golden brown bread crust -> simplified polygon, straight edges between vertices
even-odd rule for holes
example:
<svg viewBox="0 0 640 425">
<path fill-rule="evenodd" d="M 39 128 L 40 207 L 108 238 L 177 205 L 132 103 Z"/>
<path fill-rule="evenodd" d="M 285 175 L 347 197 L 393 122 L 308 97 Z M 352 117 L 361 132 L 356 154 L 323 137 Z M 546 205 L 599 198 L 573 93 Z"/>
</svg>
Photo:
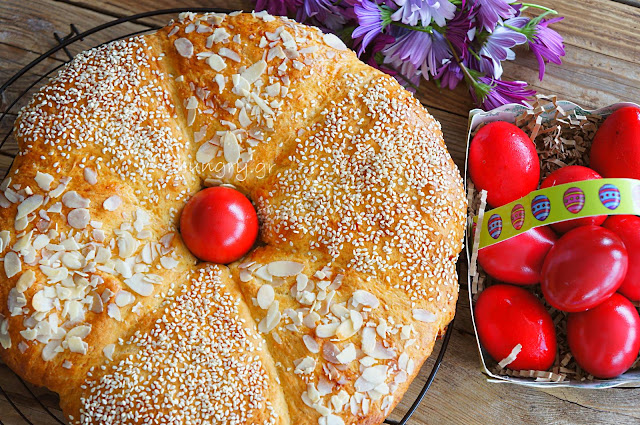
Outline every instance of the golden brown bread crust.
<svg viewBox="0 0 640 425">
<path fill-rule="evenodd" d="M 74 423 L 180 423 L 379 424 L 397 403 L 431 351 L 436 338 L 454 316 L 457 293 L 455 264 L 461 245 L 466 206 L 460 176 L 444 145 L 439 124 L 394 80 L 363 64 L 336 39 L 291 21 L 262 14 L 185 16 L 154 34 L 117 42 L 82 54 L 35 96 L 16 122 L 20 150 L 0 195 L 1 242 L 5 265 L 0 291 L 0 358 L 28 381 L 59 392 L 63 409 Z M 183 204 L 204 184 L 233 184 L 254 202 L 261 220 L 260 246 L 229 267 L 197 264 L 180 239 L 176 224 Z"/>
</svg>

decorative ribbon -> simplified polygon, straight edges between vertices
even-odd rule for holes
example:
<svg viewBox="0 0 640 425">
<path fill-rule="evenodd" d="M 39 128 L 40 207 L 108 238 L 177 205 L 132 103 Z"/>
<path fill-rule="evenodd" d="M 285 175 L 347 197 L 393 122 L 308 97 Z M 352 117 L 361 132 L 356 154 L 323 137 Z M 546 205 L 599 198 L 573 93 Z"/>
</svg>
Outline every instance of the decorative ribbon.
<svg viewBox="0 0 640 425">
<path fill-rule="evenodd" d="M 527 231 L 533 228 L 578 218 L 602 215 L 640 215 L 640 180 L 621 178 L 607 178 L 569 183 L 534 191 L 519 199 L 503 206 L 485 212 L 480 235 L 480 249 L 511 238 Z M 477 226 L 477 216 L 471 224 L 470 234 L 473 235 Z"/>
</svg>

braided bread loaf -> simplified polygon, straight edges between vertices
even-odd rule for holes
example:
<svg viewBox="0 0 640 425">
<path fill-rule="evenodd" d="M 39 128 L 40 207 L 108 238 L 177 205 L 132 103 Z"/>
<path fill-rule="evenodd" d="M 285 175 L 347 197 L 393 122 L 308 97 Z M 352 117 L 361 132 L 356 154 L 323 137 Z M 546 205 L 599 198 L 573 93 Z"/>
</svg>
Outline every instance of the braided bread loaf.
<svg viewBox="0 0 640 425">
<path fill-rule="evenodd" d="M 461 248 L 466 202 L 459 173 L 446 150 L 438 123 L 393 79 L 365 65 L 334 36 L 267 13 L 187 15 L 158 32 L 119 41 L 82 53 L 44 87 L 21 113 L 16 124 L 20 152 L 0 190 L 0 247 L 4 268 L 0 282 L 0 356 L 19 376 L 57 392 L 71 424 L 379 424 L 394 407 L 432 350 L 436 338 L 453 318 L 457 297 L 456 260 Z M 178 226 L 179 214 L 187 199 L 205 185 L 233 185 L 255 203 L 261 223 L 259 243 L 244 259 L 228 266 L 198 263 L 181 242 Z"/>
</svg>

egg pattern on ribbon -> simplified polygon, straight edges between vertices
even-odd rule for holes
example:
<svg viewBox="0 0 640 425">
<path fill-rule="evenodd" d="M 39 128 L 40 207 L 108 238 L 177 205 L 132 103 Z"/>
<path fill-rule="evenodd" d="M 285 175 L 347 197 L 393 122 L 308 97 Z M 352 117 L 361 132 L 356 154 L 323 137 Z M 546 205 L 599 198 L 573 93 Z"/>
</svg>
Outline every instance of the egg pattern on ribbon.
<svg viewBox="0 0 640 425">
<path fill-rule="evenodd" d="M 511 212 L 511 222 L 513 226 L 516 230 L 520 230 L 524 224 L 525 216 L 525 207 L 521 204 L 515 204 Z"/>
<path fill-rule="evenodd" d="M 599 193 L 599 197 L 602 204 L 607 208 L 611 210 L 615 210 L 620 204 L 621 200 L 621 195 L 619 189 L 615 186 L 611 184 L 605 184 L 600 188 Z"/>
<path fill-rule="evenodd" d="M 532 201 L 531 206 L 531 210 L 534 217 L 539 221 L 543 221 L 547 219 L 550 214 L 551 209 L 551 205 L 550 201 L 548 197 L 544 195 L 536 195 Z"/>
<path fill-rule="evenodd" d="M 585 202 L 585 195 L 583 191 L 579 188 L 575 187 L 571 187 L 565 191 L 563 198 L 563 202 L 565 207 L 570 213 L 575 214 L 579 213 L 583 209 Z"/>
<path fill-rule="evenodd" d="M 494 239 L 498 239 L 502 231 L 503 226 L 503 222 L 501 217 L 497 214 L 493 214 L 489 219 L 488 224 L 488 229 L 490 236 Z"/>
</svg>

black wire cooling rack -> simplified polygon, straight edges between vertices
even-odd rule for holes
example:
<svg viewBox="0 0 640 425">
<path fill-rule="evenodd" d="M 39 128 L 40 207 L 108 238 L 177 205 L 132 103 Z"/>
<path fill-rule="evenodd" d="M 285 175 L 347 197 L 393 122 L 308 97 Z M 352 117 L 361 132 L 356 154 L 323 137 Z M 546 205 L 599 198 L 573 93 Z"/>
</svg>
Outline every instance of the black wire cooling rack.
<svg viewBox="0 0 640 425">
<path fill-rule="evenodd" d="M 0 129 L 4 134 L 0 133 L 0 170 L 4 169 L 5 177 L 17 152 L 17 145 L 13 137 L 13 121 L 19 110 L 36 90 L 50 77 L 66 63 L 74 58 L 70 49 L 79 43 L 106 29 L 122 28 L 123 34 L 102 43 L 96 42 L 92 47 L 157 29 L 150 25 L 144 30 L 133 32 L 127 31 L 125 23 L 136 22 L 146 18 L 168 15 L 167 21 L 174 15 L 189 11 L 199 13 L 213 12 L 228 13 L 232 10 L 215 8 L 175 8 L 146 12 L 117 19 L 81 32 L 75 24 L 70 24 L 70 32 L 64 37 L 53 33 L 57 45 L 31 62 L 14 75 L 0 87 L 0 104 L 3 108 L 0 118 Z M 59 408 L 55 407 L 58 398 L 53 394 L 29 384 L 14 374 L 15 379 L 27 391 L 17 395 L 2 386 L 7 384 L 0 380 L 0 393 L 19 416 L 9 412 L 0 412 L 0 425 L 19 425 L 13 418 L 20 418 L 26 423 L 32 425 L 66 424 Z M 403 417 L 398 420 L 387 419 L 385 423 L 392 425 L 406 425 L 424 398 L 432 383 L 440 366 L 453 331 L 453 320 L 442 338 L 438 353 L 424 384 L 416 398 L 406 412 L 394 412 Z M 67 57 L 43 71 L 35 73 L 34 68 L 53 56 L 59 59 L 60 51 Z M 458 262 L 458 276 L 463 275 Z M 29 411 L 19 406 L 29 405 Z M 34 416 L 34 409 L 38 413 Z M 39 419 L 33 419 L 36 415 Z"/>
</svg>

